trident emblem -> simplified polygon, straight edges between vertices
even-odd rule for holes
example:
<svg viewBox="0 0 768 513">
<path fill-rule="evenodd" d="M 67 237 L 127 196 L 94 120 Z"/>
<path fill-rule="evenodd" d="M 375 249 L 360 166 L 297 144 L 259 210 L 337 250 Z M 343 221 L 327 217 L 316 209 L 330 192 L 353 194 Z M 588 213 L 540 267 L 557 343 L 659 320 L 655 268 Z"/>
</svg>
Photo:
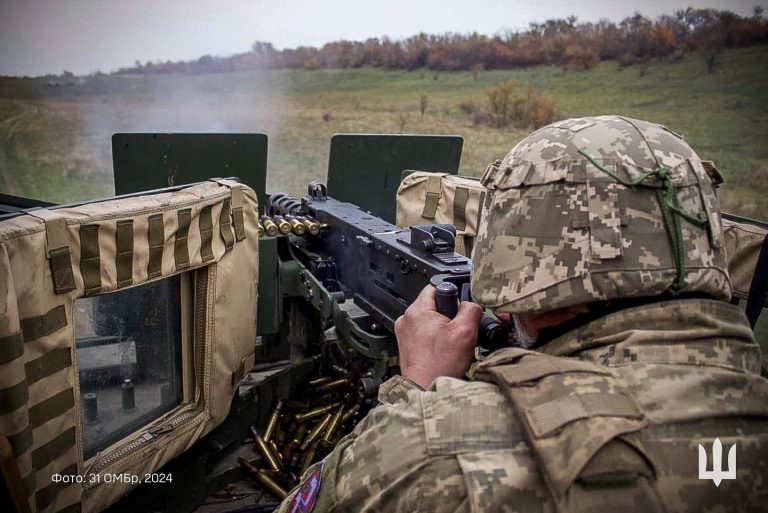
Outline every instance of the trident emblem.
<svg viewBox="0 0 768 513">
<path fill-rule="evenodd" d="M 728 464 L 727 471 L 722 471 L 722 445 L 720 439 L 716 438 L 713 444 L 712 451 L 712 471 L 707 470 L 707 450 L 700 444 L 698 445 L 699 457 L 699 479 L 711 479 L 718 488 L 720 483 L 723 480 L 736 478 L 736 443 L 731 446 L 728 453 Z"/>
</svg>

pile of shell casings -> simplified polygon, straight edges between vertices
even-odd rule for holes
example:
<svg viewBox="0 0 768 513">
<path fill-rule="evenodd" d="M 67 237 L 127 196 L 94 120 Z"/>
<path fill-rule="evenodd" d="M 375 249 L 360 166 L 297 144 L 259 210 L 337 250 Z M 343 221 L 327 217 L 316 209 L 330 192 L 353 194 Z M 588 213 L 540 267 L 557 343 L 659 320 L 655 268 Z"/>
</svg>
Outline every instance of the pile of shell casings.
<svg viewBox="0 0 768 513">
<path fill-rule="evenodd" d="M 303 235 L 308 234 L 315 235 L 319 233 L 323 225 L 314 219 L 308 216 L 280 215 L 271 215 L 273 216 L 262 215 L 259 220 L 258 233 L 260 237 L 267 236 L 271 237 L 281 235 Z"/>
<path fill-rule="evenodd" d="M 263 487 L 280 500 L 284 499 L 290 490 L 297 485 L 301 477 L 310 466 L 324 457 L 334 448 L 340 439 L 351 431 L 361 417 L 361 413 L 370 406 L 357 392 L 352 374 L 342 367 L 334 364 L 331 368 L 334 375 L 311 380 L 300 400 L 279 400 L 274 408 L 262 433 L 251 427 L 251 433 L 256 450 L 261 457 L 258 468 L 243 458 L 238 458 L 241 466 L 259 482 Z"/>
</svg>

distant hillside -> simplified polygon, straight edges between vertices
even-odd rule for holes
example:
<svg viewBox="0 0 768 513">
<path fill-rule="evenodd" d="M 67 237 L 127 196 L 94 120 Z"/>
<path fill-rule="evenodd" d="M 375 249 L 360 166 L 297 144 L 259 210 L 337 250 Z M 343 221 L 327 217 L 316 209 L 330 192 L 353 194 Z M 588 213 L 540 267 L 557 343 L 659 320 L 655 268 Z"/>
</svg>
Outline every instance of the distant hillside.
<svg viewBox="0 0 768 513">
<path fill-rule="evenodd" d="M 703 158 L 714 160 L 727 180 L 720 193 L 723 209 L 766 220 L 768 189 L 768 45 L 722 52 L 714 73 L 709 73 L 702 58 L 691 55 L 676 61 L 626 67 L 615 61 L 604 61 L 587 71 L 564 70 L 561 66 L 547 65 L 511 71 L 412 71 L 371 68 L 336 70 L 267 70 L 205 75 L 103 75 L 54 86 L 49 79 L 0 79 L 0 190 L 56 202 L 74 201 L 113 194 L 110 137 L 115 132 L 185 131 L 192 132 L 266 132 L 269 136 L 268 190 L 302 194 L 309 180 L 325 180 L 331 135 L 342 132 L 458 134 L 465 138 L 460 173 L 478 176 L 489 162 L 502 156 L 531 130 L 511 117 L 507 123 L 486 122 L 485 116 L 493 113 L 491 93 L 504 86 L 514 98 L 527 95 L 529 88 L 553 101 L 555 118 L 615 113 L 662 123 L 681 133 Z"/>
<path fill-rule="evenodd" d="M 403 40 L 371 38 L 364 41 L 334 41 L 320 48 L 308 47 L 278 50 L 269 42 L 255 42 L 250 52 L 226 57 L 203 56 L 194 61 L 174 62 L 136 62 L 135 66 L 118 70 L 124 74 L 147 74 L 170 73 L 201 74 L 246 71 L 258 69 L 344 69 L 370 66 L 394 69 L 469 70 L 511 69 L 546 64 L 555 64 L 574 69 L 589 69 L 604 60 L 616 60 L 625 65 L 679 59 L 686 55 L 695 54 L 703 58 L 710 72 L 714 70 L 720 50 L 746 47 L 768 42 L 768 22 L 761 7 L 756 7 L 752 17 L 742 17 L 729 11 L 690 8 L 652 20 L 638 14 L 616 23 L 605 20 L 595 23 L 578 23 L 575 16 L 530 24 L 528 30 L 489 37 L 475 33 L 431 35 L 422 33 Z"/>
</svg>

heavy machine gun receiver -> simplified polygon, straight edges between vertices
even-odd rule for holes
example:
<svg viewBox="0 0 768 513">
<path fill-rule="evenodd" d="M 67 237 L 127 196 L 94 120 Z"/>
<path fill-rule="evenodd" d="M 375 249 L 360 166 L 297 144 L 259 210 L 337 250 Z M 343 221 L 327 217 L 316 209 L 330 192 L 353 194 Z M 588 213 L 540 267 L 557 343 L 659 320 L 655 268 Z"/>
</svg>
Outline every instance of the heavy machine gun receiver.
<svg viewBox="0 0 768 513">
<path fill-rule="evenodd" d="M 375 358 L 394 355 L 396 350 L 392 335 L 395 321 L 429 283 L 438 288 L 437 299 L 438 312 L 450 317 L 455 315 L 459 300 L 470 301 L 470 260 L 454 251 L 456 231 L 452 224 L 423 225 L 401 228 L 369 213 L 350 203 L 341 202 L 329 197 L 323 184 L 311 181 L 306 196 L 300 199 L 280 193 L 270 195 L 267 207 L 268 214 L 285 218 L 311 218 L 321 226 L 316 236 L 306 232 L 299 236 L 290 236 L 290 247 L 293 254 L 312 275 L 304 277 L 317 282 L 320 294 L 339 304 L 351 298 L 374 322 L 345 331 L 343 319 L 337 318 L 337 329 L 350 335 L 350 342 L 363 354 Z M 484 315 L 478 336 L 478 344 L 482 349 L 491 350 L 507 344 L 508 331 L 492 317 Z M 378 344 L 382 335 L 388 339 L 386 343 Z"/>
</svg>

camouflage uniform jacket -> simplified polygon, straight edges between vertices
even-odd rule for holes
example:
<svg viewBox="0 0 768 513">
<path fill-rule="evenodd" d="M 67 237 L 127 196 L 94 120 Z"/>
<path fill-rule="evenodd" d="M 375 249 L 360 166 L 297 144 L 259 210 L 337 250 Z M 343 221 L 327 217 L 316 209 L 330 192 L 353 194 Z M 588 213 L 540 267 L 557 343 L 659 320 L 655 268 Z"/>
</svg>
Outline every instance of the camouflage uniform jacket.
<svg viewBox="0 0 768 513">
<path fill-rule="evenodd" d="M 307 470 L 304 483 L 313 473 L 320 481 L 311 511 L 365 512 L 492 511 L 533 513 L 559 511 L 763 511 L 768 501 L 768 380 L 760 377 L 761 353 L 739 308 L 721 301 L 691 299 L 646 305 L 616 312 L 560 336 L 543 347 L 546 354 L 512 348 L 499 350 L 472 367 L 473 382 L 439 377 L 426 392 L 402 378 L 392 378 L 381 387 L 380 403 L 326 459 Z M 699 443 L 705 447 L 710 470 L 715 437 L 723 441 L 723 471 L 731 444 L 737 444 L 736 479 L 723 480 L 717 487 L 711 479 L 699 479 Z M 300 486 L 282 504 L 280 511 L 309 511 L 296 496 Z M 504 382 L 501 387 L 487 382 L 491 371 Z"/>
</svg>

